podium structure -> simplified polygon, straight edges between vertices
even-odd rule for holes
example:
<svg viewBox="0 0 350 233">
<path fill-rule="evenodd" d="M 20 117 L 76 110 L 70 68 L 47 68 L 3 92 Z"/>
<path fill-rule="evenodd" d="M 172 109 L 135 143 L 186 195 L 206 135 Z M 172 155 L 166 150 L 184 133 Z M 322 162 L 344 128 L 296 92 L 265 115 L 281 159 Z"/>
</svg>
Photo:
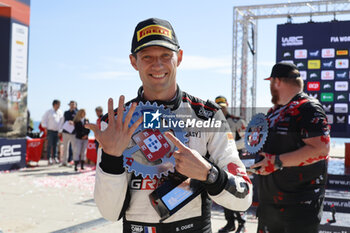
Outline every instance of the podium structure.
<svg viewBox="0 0 350 233">
<path fill-rule="evenodd" d="M 27 93 L 28 61 L 29 22 L 30 10 L 30 0 L 0 0 L 0 92 L 0 170 L 4 170 L 17 169 L 25 166 L 26 148 L 27 116 Z"/>
</svg>

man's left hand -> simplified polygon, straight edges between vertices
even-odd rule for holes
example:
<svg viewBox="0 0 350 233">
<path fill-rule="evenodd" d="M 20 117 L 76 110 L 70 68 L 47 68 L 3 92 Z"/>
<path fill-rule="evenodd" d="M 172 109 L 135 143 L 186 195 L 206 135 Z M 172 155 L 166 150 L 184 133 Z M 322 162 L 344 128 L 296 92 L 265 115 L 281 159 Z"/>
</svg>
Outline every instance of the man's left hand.
<svg viewBox="0 0 350 233">
<path fill-rule="evenodd" d="M 256 169 L 255 173 L 259 175 L 268 175 L 277 170 L 277 169 L 275 166 L 275 155 L 266 153 L 264 152 L 262 152 L 258 154 L 264 157 L 263 160 L 260 161 L 251 166 L 252 169 L 258 168 L 260 169 Z"/>
<path fill-rule="evenodd" d="M 198 180 L 203 181 L 207 180 L 207 176 L 209 171 L 212 165 L 207 161 L 195 150 L 191 149 L 185 145 L 178 139 L 172 134 L 166 131 L 165 136 L 179 149 L 173 153 L 176 163 L 175 169 L 180 173 L 190 178 Z"/>
</svg>

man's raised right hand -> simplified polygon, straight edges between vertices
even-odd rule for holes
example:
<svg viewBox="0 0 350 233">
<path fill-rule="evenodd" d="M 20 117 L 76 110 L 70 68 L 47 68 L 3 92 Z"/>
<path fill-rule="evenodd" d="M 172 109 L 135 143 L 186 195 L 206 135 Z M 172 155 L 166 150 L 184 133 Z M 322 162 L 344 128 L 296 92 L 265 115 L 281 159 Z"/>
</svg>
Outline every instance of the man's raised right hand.
<svg viewBox="0 0 350 233">
<path fill-rule="evenodd" d="M 115 119 L 113 103 L 113 99 L 109 97 L 108 104 L 108 125 L 106 129 L 102 132 L 96 124 L 86 124 L 85 127 L 93 131 L 95 135 L 96 140 L 100 143 L 104 152 L 110 155 L 120 157 L 129 144 L 131 137 L 136 129 L 142 123 L 143 119 L 141 116 L 130 128 L 128 126 L 138 103 L 132 103 L 131 107 L 125 118 L 123 123 L 124 107 L 124 98 L 123 94 L 119 99 L 117 114 L 117 118 Z"/>
</svg>

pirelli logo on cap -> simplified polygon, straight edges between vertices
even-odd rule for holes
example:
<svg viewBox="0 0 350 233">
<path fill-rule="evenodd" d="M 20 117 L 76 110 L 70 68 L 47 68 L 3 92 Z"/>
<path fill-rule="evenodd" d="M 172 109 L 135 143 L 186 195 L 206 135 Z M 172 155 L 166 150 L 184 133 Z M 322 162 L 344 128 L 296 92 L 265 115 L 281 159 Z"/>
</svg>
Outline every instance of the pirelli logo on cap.
<svg viewBox="0 0 350 233">
<path fill-rule="evenodd" d="M 172 39 L 172 35 L 171 30 L 168 29 L 168 28 L 160 26 L 161 25 L 150 25 L 148 26 L 143 28 L 138 31 L 137 32 L 137 40 L 138 42 L 144 38 L 148 36 L 155 35 L 162 35 L 167 37 L 171 39 Z"/>
</svg>

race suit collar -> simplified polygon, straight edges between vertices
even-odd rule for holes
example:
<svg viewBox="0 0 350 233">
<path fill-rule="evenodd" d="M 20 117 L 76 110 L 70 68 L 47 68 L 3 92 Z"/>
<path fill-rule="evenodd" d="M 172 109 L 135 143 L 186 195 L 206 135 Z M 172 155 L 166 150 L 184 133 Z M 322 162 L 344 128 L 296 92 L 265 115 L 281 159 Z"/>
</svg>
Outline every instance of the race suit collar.
<svg viewBox="0 0 350 233">
<path fill-rule="evenodd" d="M 182 92 L 177 84 L 177 89 L 175 97 L 169 101 L 165 101 L 157 100 L 151 101 L 144 99 L 143 91 L 143 87 L 141 86 L 138 91 L 137 102 L 141 101 L 141 102 L 145 103 L 145 102 L 149 101 L 151 104 L 155 102 L 159 105 L 163 105 L 172 110 L 175 110 L 180 106 L 182 98 Z"/>
</svg>

